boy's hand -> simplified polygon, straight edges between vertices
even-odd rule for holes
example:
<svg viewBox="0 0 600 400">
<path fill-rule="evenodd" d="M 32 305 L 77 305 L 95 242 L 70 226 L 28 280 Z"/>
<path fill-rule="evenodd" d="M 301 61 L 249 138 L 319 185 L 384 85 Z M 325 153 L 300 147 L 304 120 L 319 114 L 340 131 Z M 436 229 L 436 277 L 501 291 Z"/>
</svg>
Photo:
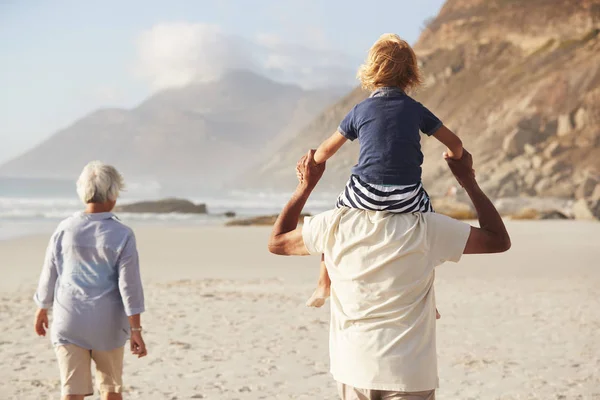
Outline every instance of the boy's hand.
<svg viewBox="0 0 600 400">
<path fill-rule="evenodd" d="M 458 150 L 453 152 L 452 150 L 448 148 L 444 154 L 444 158 L 448 158 L 456 160 L 460 160 L 462 158 L 463 154 L 463 149 L 461 146 Z"/>
</svg>

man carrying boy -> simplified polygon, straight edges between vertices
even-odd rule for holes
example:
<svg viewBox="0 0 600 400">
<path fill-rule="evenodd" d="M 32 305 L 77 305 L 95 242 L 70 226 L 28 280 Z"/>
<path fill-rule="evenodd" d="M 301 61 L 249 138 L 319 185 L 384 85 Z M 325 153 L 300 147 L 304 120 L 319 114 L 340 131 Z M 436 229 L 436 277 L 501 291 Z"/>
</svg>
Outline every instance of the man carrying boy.
<svg viewBox="0 0 600 400">
<path fill-rule="evenodd" d="M 446 261 L 457 262 L 463 254 L 475 254 L 504 252 L 510 248 L 510 238 L 496 209 L 479 187 L 474 176 L 472 157 L 465 149 L 460 159 L 445 158 L 451 170 L 472 201 L 478 214 L 480 228 L 434 213 L 408 213 L 398 214 L 343 207 L 334 209 L 306 219 L 302 228 L 297 227 L 300 214 L 308 198 L 324 172 L 325 164 L 316 164 L 313 149 L 298 162 L 301 182 L 275 223 L 269 242 L 269 251 L 281 255 L 296 255 L 323 254 L 331 282 L 330 362 L 332 374 L 337 383 L 342 400 L 433 400 L 438 385 L 436 343 L 435 300 L 433 289 L 434 268 Z"/>
</svg>

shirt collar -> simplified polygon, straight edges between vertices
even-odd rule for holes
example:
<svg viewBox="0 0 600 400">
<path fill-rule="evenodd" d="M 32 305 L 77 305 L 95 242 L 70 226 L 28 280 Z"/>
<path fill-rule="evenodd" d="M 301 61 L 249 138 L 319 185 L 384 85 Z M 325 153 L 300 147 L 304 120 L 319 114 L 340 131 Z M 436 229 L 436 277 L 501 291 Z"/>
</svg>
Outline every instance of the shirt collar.
<svg viewBox="0 0 600 400">
<path fill-rule="evenodd" d="M 370 97 L 389 97 L 401 95 L 404 95 L 405 93 L 401 88 L 397 87 L 379 87 L 371 93 Z"/>
<path fill-rule="evenodd" d="M 116 217 L 112 212 L 94 213 L 87 213 L 82 211 L 80 212 L 75 213 L 75 217 L 76 216 L 96 221 L 102 220 L 106 220 L 111 219 Z"/>
</svg>

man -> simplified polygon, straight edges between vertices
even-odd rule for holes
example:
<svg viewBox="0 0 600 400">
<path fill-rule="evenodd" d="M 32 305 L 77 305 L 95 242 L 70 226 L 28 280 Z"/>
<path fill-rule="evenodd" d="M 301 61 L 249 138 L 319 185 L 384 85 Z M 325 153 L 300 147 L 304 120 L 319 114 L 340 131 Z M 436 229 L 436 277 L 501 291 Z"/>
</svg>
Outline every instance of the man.
<svg viewBox="0 0 600 400">
<path fill-rule="evenodd" d="M 396 214 L 345 208 L 334 209 L 306 219 L 302 228 L 297 227 L 300 214 L 308 198 L 322 176 L 326 166 L 315 164 L 312 150 L 298 162 L 301 182 L 275 223 L 268 245 L 270 252 L 281 255 L 323 254 L 331 280 L 330 362 L 332 374 L 337 383 L 342 400 L 433 400 L 438 383 L 435 326 L 434 268 L 446 261 L 458 262 L 462 255 L 504 252 L 510 248 L 510 238 L 496 209 L 477 184 L 472 166 L 472 156 L 465 150 L 461 160 L 446 159 L 451 170 L 474 204 L 480 224 L 478 228 L 436 213 Z"/>
</svg>

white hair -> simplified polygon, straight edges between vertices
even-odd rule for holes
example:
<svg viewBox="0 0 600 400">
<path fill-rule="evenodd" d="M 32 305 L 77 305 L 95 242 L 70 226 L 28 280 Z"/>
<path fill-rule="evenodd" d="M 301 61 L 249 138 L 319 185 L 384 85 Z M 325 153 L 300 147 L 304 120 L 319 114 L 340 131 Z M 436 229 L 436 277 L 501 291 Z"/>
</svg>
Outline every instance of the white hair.
<svg viewBox="0 0 600 400">
<path fill-rule="evenodd" d="M 91 203 L 104 203 L 108 201 L 116 201 L 120 192 L 124 187 L 123 177 L 113 166 L 107 165 L 99 161 L 93 161 L 85 166 L 77 182 L 77 192 L 82 202 L 86 204 Z"/>
</svg>

